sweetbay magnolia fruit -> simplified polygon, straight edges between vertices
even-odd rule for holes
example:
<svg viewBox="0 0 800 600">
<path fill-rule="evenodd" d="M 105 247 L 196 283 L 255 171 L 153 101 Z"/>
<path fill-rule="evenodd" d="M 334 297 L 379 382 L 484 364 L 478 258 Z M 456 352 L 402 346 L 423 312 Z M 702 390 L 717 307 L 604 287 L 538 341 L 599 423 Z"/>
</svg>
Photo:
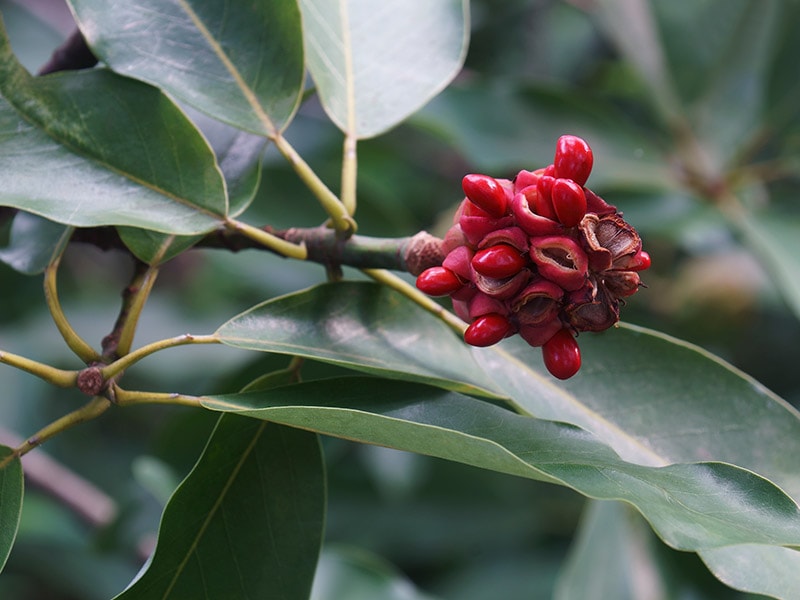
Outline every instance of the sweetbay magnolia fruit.
<svg viewBox="0 0 800 600">
<path fill-rule="evenodd" d="M 620 303 L 642 286 L 639 272 L 650 267 L 650 257 L 642 248 L 640 236 L 615 208 L 585 186 L 594 163 L 590 146 L 580 137 L 565 135 L 558 139 L 553 164 L 535 171 L 521 171 L 513 181 L 477 174 L 466 175 L 462 182 L 465 197 L 444 240 L 445 257 L 441 265 L 427 269 L 417 277 L 417 288 L 431 296 L 450 296 L 456 313 L 470 324 L 463 337 L 468 344 L 487 347 L 517 333 L 532 346 L 541 348 L 546 369 L 557 378 L 566 379 L 578 372 L 582 361 L 576 337 L 579 332 L 604 330 L 618 323 Z"/>
</svg>

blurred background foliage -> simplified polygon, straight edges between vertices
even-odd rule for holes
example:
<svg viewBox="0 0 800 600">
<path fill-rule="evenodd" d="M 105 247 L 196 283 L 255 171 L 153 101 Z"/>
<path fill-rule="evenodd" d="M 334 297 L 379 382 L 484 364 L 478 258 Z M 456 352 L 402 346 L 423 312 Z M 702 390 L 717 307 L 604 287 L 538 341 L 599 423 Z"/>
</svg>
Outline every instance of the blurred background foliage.
<svg viewBox="0 0 800 600">
<path fill-rule="evenodd" d="M 406 124 L 359 146 L 359 232 L 377 236 L 406 236 L 423 229 L 442 233 L 460 196 L 460 178 L 468 171 L 506 177 L 550 163 L 554 141 L 562 132 L 582 135 L 593 145 L 596 163 L 589 186 L 620 208 L 640 232 L 654 261 L 643 290 L 626 305 L 623 319 L 672 334 L 718 353 L 793 403 L 800 401 L 798 323 L 780 271 L 766 269 L 706 183 L 732 188 L 746 206 L 782 225 L 780 249 L 795 247 L 800 140 L 796 62 L 800 40 L 792 30 L 800 12 L 794 0 L 651 0 L 652 31 L 645 28 L 628 0 L 472 0 L 472 41 L 464 70 L 455 83 Z M 403 573 L 430 596 L 463 600 L 494 597 L 500 589 L 504 598 L 582 597 L 569 584 L 571 571 L 599 558 L 586 525 L 577 536 L 584 500 L 568 490 L 393 451 L 324 440 L 330 481 L 327 543 L 359 548 L 353 569 L 375 573 Z M 105 599 L 120 591 L 135 574 L 153 542 L 162 505 L 199 454 L 217 416 L 187 409 L 149 406 L 112 412 L 47 443 L 46 452 L 99 488 L 114 502 L 114 517 L 90 524 L 29 482 L 18 541 L 0 581 L 1 598 Z M 261 301 L 324 280 L 322 266 L 292 263 L 262 252 L 191 251 L 166 264 L 141 322 L 137 344 L 184 332 L 209 333 L 233 315 Z M 630 521 L 625 543 L 639 549 L 633 563 L 606 547 L 603 565 L 606 575 L 636 568 L 639 588 L 622 584 L 617 598 L 718 598 L 743 596 L 714 581 L 695 556 L 677 553 L 661 545 L 633 514 L 619 511 L 582 519 L 585 524 L 616 518 Z M 230 392 L 287 359 L 201 346 L 169 351 L 132 369 L 126 380 L 132 388 L 200 393 Z M 59 276 L 64 310 L 85 338 L 98 343 L 112 326 L 132 266 L 124 255 L 77 245 L 68 251 Z M 74 360 L 60 340 L 43 303 L 40 278 L 23 276 L 1 264 L 0 347 L 59 366 L 75 368 Z M 52 389 L 17 370 L 0 369 L 0 423 L 4 432 L 25 436 L 76 405 L 78 393 Z M 26 66 L 34 72 L 70 32 L 69 12 L 57 1 L 0 1 L 13 46 Z M 325 216 L 278 154 L 267 150 L 259 196 L 246 215 L 248 222 L 278 226 L 317 225 Z M 338 187 L 342 137 L 311 97 L 289 129 L 287 137 L 333 189 Z M 304 373 L 308 378 L 330 374 L 335 367 L 311 364 Z M 423 598 L 410 588 L 392 598 Z M 691 175 L 695 166 L 706 176 L 699 184 Z"/>
</svg>

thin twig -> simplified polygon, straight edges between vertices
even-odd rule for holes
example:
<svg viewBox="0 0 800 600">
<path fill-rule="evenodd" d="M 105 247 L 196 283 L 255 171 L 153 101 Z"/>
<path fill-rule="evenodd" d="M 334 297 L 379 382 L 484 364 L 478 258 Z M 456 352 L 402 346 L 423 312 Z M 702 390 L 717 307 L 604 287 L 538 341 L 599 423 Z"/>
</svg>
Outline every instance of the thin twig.
<svg viewBox="0 0 800 600">
<path fill-rule="evenodd" d="M 60 260 L 60 256 L 56 256 L 46 268 L 44 274 L 44 286 L 45 298 L 47 305 L 55 324 L 64 340 L 72 351 L 87 364 L 99 360 L 100 356 L 87 342 L 82 339 L 72 327 L 66 317 L 60 304 L 57 291 L 57 273 Z"/>
<path fill-rule="evenodd" d="M 154 353 L 165 349 L 184 345 L 195 344 L 216 344 L 221 342 L 216 335 L 200 335 L 184 334 L 182 335 L 157 341 L 146 345 L 121 357 L 115 361 L 101 368 L 101 374 L 106 381 L 117 375 L 142 359 Z"/>
<path fill-rule="evenodd" d="M 123 292 L 123 299 L 119 314 L 111 333 L 102 340 L 103 356 L 105 360 L 113 360 L 128 353 L 131 347 L 141 313 L 155 283 L 159 269 L 137 260 L 135 266 L 133 275 L 129 284 Z"/>
<path fill-rule="evenodd" d="M 3 351 L 0 351 L 0 362 L 14 367 L 32 374 L 53 385 L 66 388 L 75 386 L 78 375 L 78 371 L 70 371 L 58 369 L 43 363 L 38 362 L 18 355 Z"/>
<path fill-rule="evenodd" d="M 21 457 L 51 438 L 77 425 L 98 417 L 111 406 L 111 402 L 106 398 L 98 396 L 93 398 L 86 404 L 80 408 L 65 415 L 47 425 L 15 448 L 12 454 L 0 461 L 0 470 L 16 457 Z"/>
</svg>

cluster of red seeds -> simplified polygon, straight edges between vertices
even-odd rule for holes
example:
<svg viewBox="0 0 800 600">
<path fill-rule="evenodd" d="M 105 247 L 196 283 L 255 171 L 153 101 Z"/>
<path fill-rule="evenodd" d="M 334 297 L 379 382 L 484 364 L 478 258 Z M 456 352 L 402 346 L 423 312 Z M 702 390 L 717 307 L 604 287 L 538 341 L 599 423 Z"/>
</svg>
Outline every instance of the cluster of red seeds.
<svg viewBox="0 0 800 600">
<path fill-rule="evenodd" d="M 643 251 L 640 237 L 615 208 L 584 186 L 593 167 L 593 154 L 586 141 L 567 134 L 557 141 L 553 164 L 533 172 L 522 170 L 513 181 L 476 174 L 466 175 L 461 184 L 466 195 L 444 240 L 445 258 L 441 266 L 432 267 L 419 274 L 416 287 L 431 296 L 451 296 L 455 312 L 470 324 L 464 335 L 467 344 L 486 347 L 517 333 L 533 347 L 542 347 L 545 366 L 553 376 L 566 380 L 580 370 L 581 356 L 575 336 L 581 331 L 602 331 L 618 322 L 620 300 L 635 293 L 641 284 L 638 272 L 650 266 L 650 256 Z"/>
</svg>

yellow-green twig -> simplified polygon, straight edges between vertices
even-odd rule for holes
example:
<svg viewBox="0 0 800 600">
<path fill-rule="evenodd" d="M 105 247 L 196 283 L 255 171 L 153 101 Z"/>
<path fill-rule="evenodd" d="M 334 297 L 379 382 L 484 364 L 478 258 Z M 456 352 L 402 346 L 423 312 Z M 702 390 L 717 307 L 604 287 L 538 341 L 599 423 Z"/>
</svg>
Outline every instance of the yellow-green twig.
<svg viewBox="0 0 800 600">
<path fill-rule="evenodd" d="M 357 205 L 357 141 L 354 136 L 347 134 L 344 141 L 342 170 L 341 197 L 342 203 L 350 216 L 354 216 Z"/>
<path fill-rule="evenodd" d="M 115 386 L 113 392 L 116 403 L 121 406 L 128 406 L 142 404 L 167 404 L 188 406 L 195 407 L 202 407 L 200 397 L 191 396 L 174 393 L 131 391 L 120 388 Z"/>
<path fill-rule="evenodd" d="M 13 459 L 24 455 L 46 441 L 72 427 L 96 418 L 108 409 L 111 404 L 109 400 L 103 397 L 98 396 L 93 398 L 86 404 L 80 408 L 65 415 L 49 424 L 30 437 L 0 463 L 0 469 L 4 468 Z"/>
<path fill-rule="evenodd" d="M 340 200 L 324 183 L 313 170 L 302 158 L 285 138 L 279 134 L 271 138 L 277 148 L 290 164 L 300 178 L 317 198 L 323 208 L 330 217 L 336 230 L 347 237 L 355 233 L 357 228 L 356 223 L 350 215 L 346 207 Z"/>
<path fill-rule="evenodd" d="M 240 233 L 259 243 L 265 247 L 288 257 L 303 260 L 307 259 L 307 251 L 304 243 L 297 244 L 287 241 L 256 227 L 234 219 L 228 219 L 225 223 L 227 228 Z"/>
<path fill-rule="evenodd" d="M 0 351 L 0 362 L 12 366 L 30 373 L 51 384 L 61 387 L 71 387 L 75 385 L 77 379 L 78 371 L 70 371 L 58 369 L 42 363 L 20 356 L 11 353 Z"/>
<path fill-rule="evenodd" d="M 44 292 L 47 305 L 57 328 L 70 349 L 87 364 L 99 360 L 99 354 L 75 332 L 63 312 L 57 293 L 57 272 L 61 257 L 56 257 L 46 268 L 44 274 Z"/>
<path fill-rule="evenodd" d="M 143 346 L 132 352 L 131 352 L 102 368 L 101 373 L 104 379 L 107 380 L 117 375 L 137 362 L 154 353 L 165 349 L 184 345 L 195 344 L 207 344 L 220 343 L 219 337 L 212 335 L 200 335 L 185 334 L 175 337 L 157 341 Z"/>
</svg>

